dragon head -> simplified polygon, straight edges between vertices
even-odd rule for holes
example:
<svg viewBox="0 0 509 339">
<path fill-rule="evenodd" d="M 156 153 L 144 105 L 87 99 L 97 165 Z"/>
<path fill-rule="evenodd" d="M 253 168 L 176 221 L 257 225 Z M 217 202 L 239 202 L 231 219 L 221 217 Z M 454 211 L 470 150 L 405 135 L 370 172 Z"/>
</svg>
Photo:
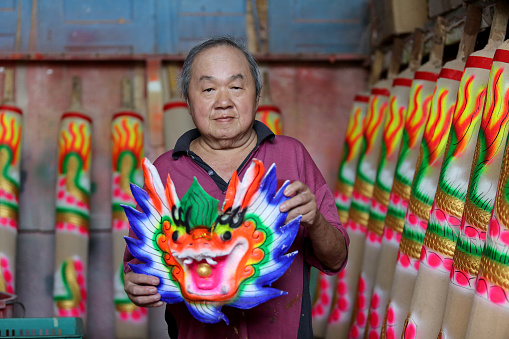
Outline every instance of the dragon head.
<svg viewBox="0 0 509 339">
<path fill-rule="evenodd" d="M 287 293 L 267 286 L 280 277 L 288 268 L 297 252 L 285 254 L 295 238 L 299 227 L 300 217 L 285 225 L 286 214 L 279 211 L 279 205 L 288 199 L 282 193 L 289 182 L 286 182 L 276 194 L 276 172 L 273 164 L 266 175 L 262 161 L 254 160 L 241 183 L 235 172 L 231 178 L 222 209 L 218 209 L 219 202 L 204 191 L 195 178 L 191 186 L 180 201 L 177 196 L 169 174 L 164 188 L 157 171 L 148 160 L 144 159 L 143 163 L 146 191 L 132 184 L 132 193 L 143 212 L 139 212 L 127 206 L 123 208 L 138 239 L 125 237 L 129 251 L 144 264 L 130 265 L 134 272 L 158 276 L 161 282 L 158 289 L 163 301 L 170 303 L 184 301 L 193 315 L 202 322 L 213 323 L 223 320 L 229 322 L 220 310 L 223 305 L 246 309 Z"/>
</svg>

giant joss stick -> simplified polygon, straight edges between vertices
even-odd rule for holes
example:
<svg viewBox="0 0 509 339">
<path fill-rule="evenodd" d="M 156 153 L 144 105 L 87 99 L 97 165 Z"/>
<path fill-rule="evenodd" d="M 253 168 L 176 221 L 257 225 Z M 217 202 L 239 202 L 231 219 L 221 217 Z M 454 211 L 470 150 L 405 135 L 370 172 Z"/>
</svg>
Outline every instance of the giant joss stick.
<svg viewBox="0 0 509 339">
<path fill-rule="evenodd" d="M 457 95 L 456 105 L 453 116 L 433 204 L 424 238 L 417 277 L 404 331 L 405 338 L 436 338 L 441 326 L 454 250 L 462 215 L 475 148 L 475 141 L 484 105 L 491 60 L 476 56 L 468 57 L 473 51 L 481 20 L 481 10 L 478 6 L 470 5 L 467 11 L 467 16 L 457 58 L 462 65 L 466 62 Z"/>
<path fill-rule="evenodd" d="M 87 289 L 86 285 L 87 277 L 89 230 L 89 214 L 91 154 L 91 118 L 83 113 L 81 107 L 81 82 L 79 77 L 73 77 L 72 106 L 61 118 L 58 143 L 59 147 L 58 156 L 58 171 L 57 182 L 55 238 L 56 246 L 55 259 L 54 294 L 54 307 L 56 316 L 85 318 L 86 314 Z"/>
<path fill-rule="evenodd" d="M 399 74 L 403 44 L 401 39 L 397 38 L 394 42 L 392 61 L 388 71 L 388 77 L 393 80 L 389 102 L 388 114 L 384 126 L 382 147 L 375 180 L 372 200 L 369 212 L 369 219 L 365 239 L 361 271 L 359 276 L 355 300 L 354 312 L 352 316 L 353 322 L 349 331 L 349 338 L 363 338 L 367 322 L 369 306 L 374 278 L 376 270 L 385 217 L 388 205 L 397 158 L 402 138 L 402 134 L 408 106 L 410 90 L 414 71 L 408 69 Z"/>
<path fill-rule="evenodd" d="M 195 127 L 194 123 L 189 113 L 187 103 L 180 97 L 177 85 L 177 65 L 172 64 L 167 67 L 169 100 L 163 107 L 164 141 L 166 151 L 173 149 L 177 140 L 182 134 Z"/>
<path fill-rule="evenodd" d="M 509 131 L 509 108 L 507 104 L 507 93 L 509 93 L 509 58 L 503 58 L 504 52 L 509 49 L 509 43 L 500 46 L 501 53 L 495 52 L 504 39 L 508 17 L 509 9 L 506 2 L 502 0 L 498 2 L 493 20 L 488 44 L 483 50 L 473 53 L 470 58 L 477 57 L 481 61 L 485 57 L 486 69 L 476 69 L 476 77 L 482 79 L 489 78 L 484 109 L 480 123 L 480 127 L 470 175 L 469 185 L 454 254 L 441 331 L 441 338 L 465 338 L 468 321 L 475 291 L 475 283 L 478 271 L 487 230 L 496 194 L 496 188 L 499 179 L 504 147 Z M 493 62 L 491 73 L 488 65 L 491 60 Z"/>
<path fill-rule="evenodd" d="M 268 69 L 264 69 L 262 75 L 263 73 L 263 90 L 260 104 L 257 109 L 256 115 L 256 119 L 262 122 L 271 129 L 274 134 L 278 135 L 283 134 L 283 130 L 281 110 L 272 102 L 270 94 L 269 77 Z"/>
<path fill-rule="evenodd" d="M 344 143 L 343 152 L 338 173 L 338 177 L 334 194 L 337 208 L 341 222 L 346 225 L 348 217 L 356 174 L 357 167 L 362 148 L 365 124 L 365 119 L 368 107 L 369 99 L 369 91 L 361 91 L 355 97 L 351 110 Z M 336 290 L 345 284 L 342 280 L 344 273 L 339 272 L 339 286 L 337 276 L 329 276 L 320 272 L 318 276 L 317 286 L 312 311 L 312 323 L 314 336 L 319 337 L 324 337 L 325 331 L 333 333 L 340 331 L 347 332 L 345 320 L 340 321 L 340 314 L 348 303 L 343 291 L 340 293 Z M 378 79 L 382 70 L 383 56 L 382 52 L 377 52 L 373 63 L 371 76 L 373 85 Z"/>
<path fill-rule="evenodd" d="M 482 338 L 499 339 L 507 338 L 509 331 L 509 216 L 509 151 L 506 143 L 504 158 L 493 211 L 486 235 L 485 245 L 483 251 L 476 282 L 476 291 L 472 305 L 467 331 L 465 338 L 470 339 Z M 509 59 L 509 51 L 505 50 L 504 57 Z M 504 105 L 508 105 L 506 99 Z"/>
<path fill-rule="evenodd" d="M 377 166 L 381 150 L 384 123 L 388 108 L 390 92 L 391 80 L 383 79 L 376 82 L 372 87 L 364 127 L 363 142 L 356 172 L 356 177 L 353 190 L 348 222 L 345 225 L 350 238 L 349 262 L 345 268 L 338 277 L 338 286 L 344 286 L 342 306 L 336 313 L 338 321 L 335 327 L 336 331 L 333 336 L 345 338 L 347 334 L 354 305 L 353 296 L 358 280 L 362 258 L 365 234 L 369 217 L 369 210 L 375 182 Z M 375 59 L 374 66 L 382 67 L 382 62 Z"/>
<path fill-rule="evenodd" d="M 113 115 L 111 127 L 112 149 L 112 228 L 113 250 L 113 278 L 115 313 L 115 326 L 116 338 L 145 338 L 148 334 L 148 317 L 147 310 L 134 305 L 127 296 L 124 290 L 124 282 L 123 257 L 125 246 L 124 236 L 128 236 L 129 230 L 129 223 L 121 205 L 135 207 L 136 203 L 131 193 L 130 182 L 142 187 L 143 183 L 143 176 L 141 168 L 141 162 L 143 158 L 144 132 L 144 119 L 139 113 L 133 110 L 132 89 L 130 80 L 126 79 L 122 82 L 123 92 L 123 108 Z"/>
<path fill-rule="evenodd" d="M 416 278 L 422 244 L 437 185 L 451 122 L 460 81 L 465 62 L 457 59 L 445 64 L 441 70 L 436 85 L 427 122 L 425 128 L 410 194 L 409 205 L 405 219 L 391 292 L 383 324 L 385 335 L 390 338 L 399 337 L 402 331 L 404 322 L 408 312 Z M 437 18 L 437 22 L 440 27 L 441 18 Z"/>
<path fill-rule="evenodd" d="M 373 294 L 371 300 L 366 300 L 367 305 L 370 305 L 370 314 L 366 326 L 366 333 L 375 338 L 386 334 L 381 330 L 385 310 L 388 300 L 395 269 L 398 250 L 404 223 L 404 218 L 407 211 L 413 177 L 419 148 L 430 108 L 431 101 L 442 62 L 443 46 L 444 39 L 434 39 L 434 44 L 429 61 L 417 69 L 412 80 L 407 116 L 403 132 L 403 138 L 394 175 L 394 179 L 390 195 L 380 251 L 378 266 L 373 285 Z M 414 51 L 413 55 L 422 53 L 422 45 L 413 47 L 421 47 Z M 420 60 L 420 56 L 416 55 L 413 60 Z"/>
<path fill-rule="evenodd" d="M 346 224 L 348 220 L 348 213 L 350 206 L 356 174 L 356 169 L 360 154 L 363 139 L 362 139 L 367 108 L 369 100 L 369 92 L 363 90 L 355 96 L 351 109 L 343 146 L 343 154 L 341 158 L 336 185 L 334 192 L 335 201 L 341 223 Z"/>
<path fill-rule="evenodd" d="M 13 69 L 9 68 L 5 70 L 4 91 L 4 95 L 3 100 L 0 106 L 0 224 L 0 292 L 14 293 L 15 281 L 15 270 L 16 242 L 18 228 L 20 173 L 20 166 L 22 126 L 22 110 L 15 105 L 14 100 L 13 84 L 14 84 Z"/>
<path fill-rule="evenodd" d="M 363 127 L 367 108 L 369 100 L 369 93 L 366 91 L 357 94 L 354 98 L 347 127 L 343 149 L 343 154 L 341 158 L 336 186 L 334 193 L 336 204 L 341 222 L 345 225 L 348 220 L 348 212 L 355 179 L 355 172 L 360 154 L 362 143 Z M 336 295 L 336 276 L 331 277 L 320 272 L 318 278 L 319 289 L 314 303 L 312 312 L 313 332 L 316 337 L 323 337 L 327 329 L 328 332 L 330 327 L 334 329 L 340 318 L 332 317 L 332 322 L 329 321 L 332 313 L 338 314 L 339 304 L 344 301 L 337 299 L 344 297 L 341 295 Z"/>
<path fill-rule="evenodd" d="M 415 152 L 420 141 L 429 109 L 429 103 L 435 83 L 414 75 L 421 65 L 424 37 L 423 32 L 418 28 L 413 35 L 413 45 L 408 68 L 399 74 L 394 81 L 391 93 L 391 117 L 398 111 L 403 123 L 400 144 L 396 145 L 394 139 L 388 133 L 384 134 L 386 145 L 393 144 L 393 151 L 398 152 L 379 164 L 379 176 L 375 190 L 374 199 L 369 221 L 364 254 L 363 271 L 360 279 L 364 280 L 362 285 L 364 293 L 358 290 L 357 302 L 364 301 L 363 308 L 359 304 L 359 311 L 354 319 L 355 324 L 359 326 L 360 320 L 368 318 L 365 322 L 365 330 L 358 328 L 357 331 L 366 333 L 371 338 L 379 338 L 388 294 L 387 289 L 383 291 L 374 289 L 380 265 L 383 236 L 384 232 L 386 241 L 397 241 L 395 232 L 390 233 L 385 231 L 386 214 L 391 204 L 391 195 L 394 201 L 393 182 L 396 169 L 401 170 L 401 163 L 409 157 L 411 152 Z M 424 72 L 422 67 L 420 72 Z"/>
<path fill-rule="evenodd" d="M 336 185 L 334 193 L 336 205 L 341 222 L 345 225 L 348 220 L 348 214 L 355 177 L 356 169 L 361 149 L 364 124 L 369 98 L 369 92 L 364 91 L 357 94 L 354 98 L 347 127 L 343 149 L 343 154 L 341 158 Z M 333 333 L 337 331 L 336 327 L 339 323 L 339 313 L 344 301 L 342 293 L 338 293 L 337 288 L 336 277 L 330 277 L 320 272 L 318 280 L 320 291 L 313 306 L 313 331 L 316 337 L 323 337 L 325 330 Z"/>
</svg>

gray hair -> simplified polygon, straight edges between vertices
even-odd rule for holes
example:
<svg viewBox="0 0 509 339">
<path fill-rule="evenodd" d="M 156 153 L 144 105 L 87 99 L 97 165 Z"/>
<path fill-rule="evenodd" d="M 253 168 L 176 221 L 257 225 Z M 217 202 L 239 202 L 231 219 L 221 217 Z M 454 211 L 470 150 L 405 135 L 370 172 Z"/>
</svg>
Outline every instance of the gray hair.
<svg viewBox="0 0 509 339">
<path fill-rule="evenodd" d="M 189 102 L 189 86 L 191 78 L 191 69 L 193 61 L 198 54 L 210 48 L 220 46 L 229 46 L 237 49 L 241 51 L 247 59 L 251 73 L 255 83 L 256 97 L 260 97 L 262 86 L 262 78 L 257 64 L 254 58 L 244 44 L 229 36 L 222 36 L 211 38 L 192 48 L 189 52 L 184 62 L 182 71 L 178 80 L 178 84 L 181 92 L 185 100 Z"/>
</svg>

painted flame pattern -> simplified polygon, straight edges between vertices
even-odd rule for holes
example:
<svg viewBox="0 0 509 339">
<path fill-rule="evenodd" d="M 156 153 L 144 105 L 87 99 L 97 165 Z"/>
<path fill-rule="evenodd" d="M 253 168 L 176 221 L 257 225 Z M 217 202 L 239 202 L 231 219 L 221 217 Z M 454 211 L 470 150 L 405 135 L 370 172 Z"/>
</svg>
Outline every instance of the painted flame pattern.
<svg viewBox="0 0 509 339">
<path fill-rule="evenodd" d="M 398 102 L 396 96 L 391 96 L 390 103 L 389 116 L 385 123 L 383 136 L 384 140 L 384 145 L 386 152 L 386 157 L 390 158 L 400 149 L 397 149 L 400 144 L 401 138 L 401 132 L 404 125 L 404 121 L 406 108 L 406 104 L 402 103 L 401 102 L 398 108 Z"/>
<path fill-rule="evenodd" d="M 479 159 L 479 161 L 488 162 L 492 159 L 497 151 L 502 147 L 501 143 L 504 138 L 502 136 L 501 126 L 506 122 L 509 116 L 509 91 L 504 93 L 503 76 L 504 68 L 502 68 L 494 62 L 491 73 L 493 74 L 492 88 L 488 88 L 488 95 L 486 99 L 485 111 L 482 117 L 481 124 L 481 132 L 479 136 L 483 139 L 486 150 L 484 153 L 484 159 Z"/>
<path fill-rule="evenodd" d="M 118 162 L 119 158 L 122 153 L 127 151 L 133 154 L 136 160 L 136 168 L 141 168 L 141 161 L 143 157 L 143 128 L 140 120 L 132 117 L 122 116 L 117 118 L 113 121 L 112 132 L 113 145 L 112 156 L 113 171 L 120 171 L 120 165 Z"/>
<path fill-rule="evenodd" d="M 18 163 L 20 155 L 21 131 L 21 124 L 18 119 L 11 114 L 4 111 L 0 113 L 0 146 L 4 146 L 8 147 L 11 153 L 11 167 Z"/>
<path fill-rule="evenodd" d="M 63 125 L 61 132 L 61 136 L 59 139 L 59 149 L 58 170 L 59 175 L 64 173 L 64 164 L 67 156 L 72 153 L 78 155 L 82 162 L 82 170 L 86 172 L 89 168 L 91 160 L 91 133 L 88 122 L 83 121 L 71 120 L 66 129 Z"/>
<path fill-rule="evenodd" d="M 429 152 L 428 164 L 432 165 L 443 152 L 447 142 L 447 136 L 449 131 L 451 119 L 455 106 L 446 107 L 446 99 L 449 93 L 447 89 L 437 87 L 434 95 L 438 95 L 438 103 L 436 113 L 431 110 L 430 116 L 425 128 L 423 139 L 424 139 L 423 146 L 427 147 Z"/>
<path fill-rule="evenodd" d="M 421 134 L 416 131 L 420 130 L 425 123 L 428 116 L 428 112 L 430 111 L 430 106 L 433 95 L 431 94 L 424 98 L 421 97 L 425 94 L 422 93 L 423 85 L 419 85 L 415 87 L 415 91 L 411 96 L 411 100 L 409 103 L 408 113 L 408 117 L 405 123 L 405 129 L 407 133 L 409 141 L 408 144 L 408 148 L 413 148 L 418 141 L 418 136 Z M 419 103 L 422 105 L 419 108 Z"/>
<path fill-rule="evenodd" d="M 373 144 L 376 139 L 376 135 L 375 134 L 379 131 L 379 127 L 382 123 L 383 119 L 385 115 L 385 111 L 387 108 L 388 104 L 385 100 L 383 103 L 379 104 L 380 99 L 380 95 L 373 95 L 371 96 L 367 115 L 366 120 L 365 135 L 366 145 L 366 154 L 370 153 L 373 147 Z"/>
<path fill-rule="evenodd" d="M 276 112 L 269 109 L 260 109 L 260 107 L 256 114 L 256 119 L 260 121 L 270 128 L 273 133 L 277 135 L 282 135 L 283 133 L 281 114 Z"/>
<path fill-rule="evenodd" d="M 346 133 L 345 139 L 345 143 L 348 147 L 348 151 L 346 155 L 345 162 L 351 161 L 358 152 L 362 144 L 362 139 L 363 125 L 364 119 L 361 108 L 357 107 L 350 118 Z"/>
<path fill-rule="evenodd" d="M 453 117 L 452 125 L 454 132 L 458 140 L 454 150 L 453 157 L 457 156 L 463 152 L 471 139 L 474 129 L 471 125 L 473 121 L 476 121 L 482 112 L 484 105 L 486 93 L 486 88 L 482 86 L 473 86 L 475 75 L 471 75 L 467 80 L 464 87 L 464 90 L 459 92 L 458 95 L 457 105 L 455 113 Z M 477 93 L 473 92 L 477 89 Z"/>
</svg>

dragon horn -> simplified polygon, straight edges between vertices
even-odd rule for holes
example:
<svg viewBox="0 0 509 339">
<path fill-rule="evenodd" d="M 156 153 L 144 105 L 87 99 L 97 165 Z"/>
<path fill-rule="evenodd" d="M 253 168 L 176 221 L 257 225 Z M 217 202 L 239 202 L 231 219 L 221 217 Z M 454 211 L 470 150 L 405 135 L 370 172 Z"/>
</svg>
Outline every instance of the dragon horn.
<svg viewBox="0 0 509 339">
<path fill-rule="evenodd" d="M 259 160 L 253 158 L 253 161 L 247 170 L 242 182 L 239 182 L 236 172 L 233 175 L 227 190 L 225 202 L 223 206 L 223 213 L 229 208 L 236 209 L 238 206 L 242 210 L 246 208 L 259 190 L 260 183 L 265 172 L 263 163 Z"/>
<path fill-rule="evenodd" d="M 152 203 L 157 211 L 161 214 L 163 214 L 163 207 L 167 207 L 167 203 L 162 199 L 165 199 L 165 191 L 158 173 L 156 169 L 148 159 L 144 158 L 142 162 L 142 166 L 145 182 L 146 190 L 149 196 Z"/>
<path fill-rule="evenodd" d="M 239 177 L 238 179 L 237 171 L 234 171 L 230 180 L 227 190 L 225 200 L 223 206 L 223 212 L 225 212 L 230 208 L 233 206 L 236 194 L 237 187 L 239 182 Z"/>
<path fill-rule="evenodd" d="M 176 193 L 176 190 L 172 180 L 171 181 L 170 174 L 168 173 L 166 186 L 165 190 L 166 196 L 168 203 L 170 212 L 173 208 L 173 206 L 178 205 L 179 201 L 179 199 Z"/>
</svg>

